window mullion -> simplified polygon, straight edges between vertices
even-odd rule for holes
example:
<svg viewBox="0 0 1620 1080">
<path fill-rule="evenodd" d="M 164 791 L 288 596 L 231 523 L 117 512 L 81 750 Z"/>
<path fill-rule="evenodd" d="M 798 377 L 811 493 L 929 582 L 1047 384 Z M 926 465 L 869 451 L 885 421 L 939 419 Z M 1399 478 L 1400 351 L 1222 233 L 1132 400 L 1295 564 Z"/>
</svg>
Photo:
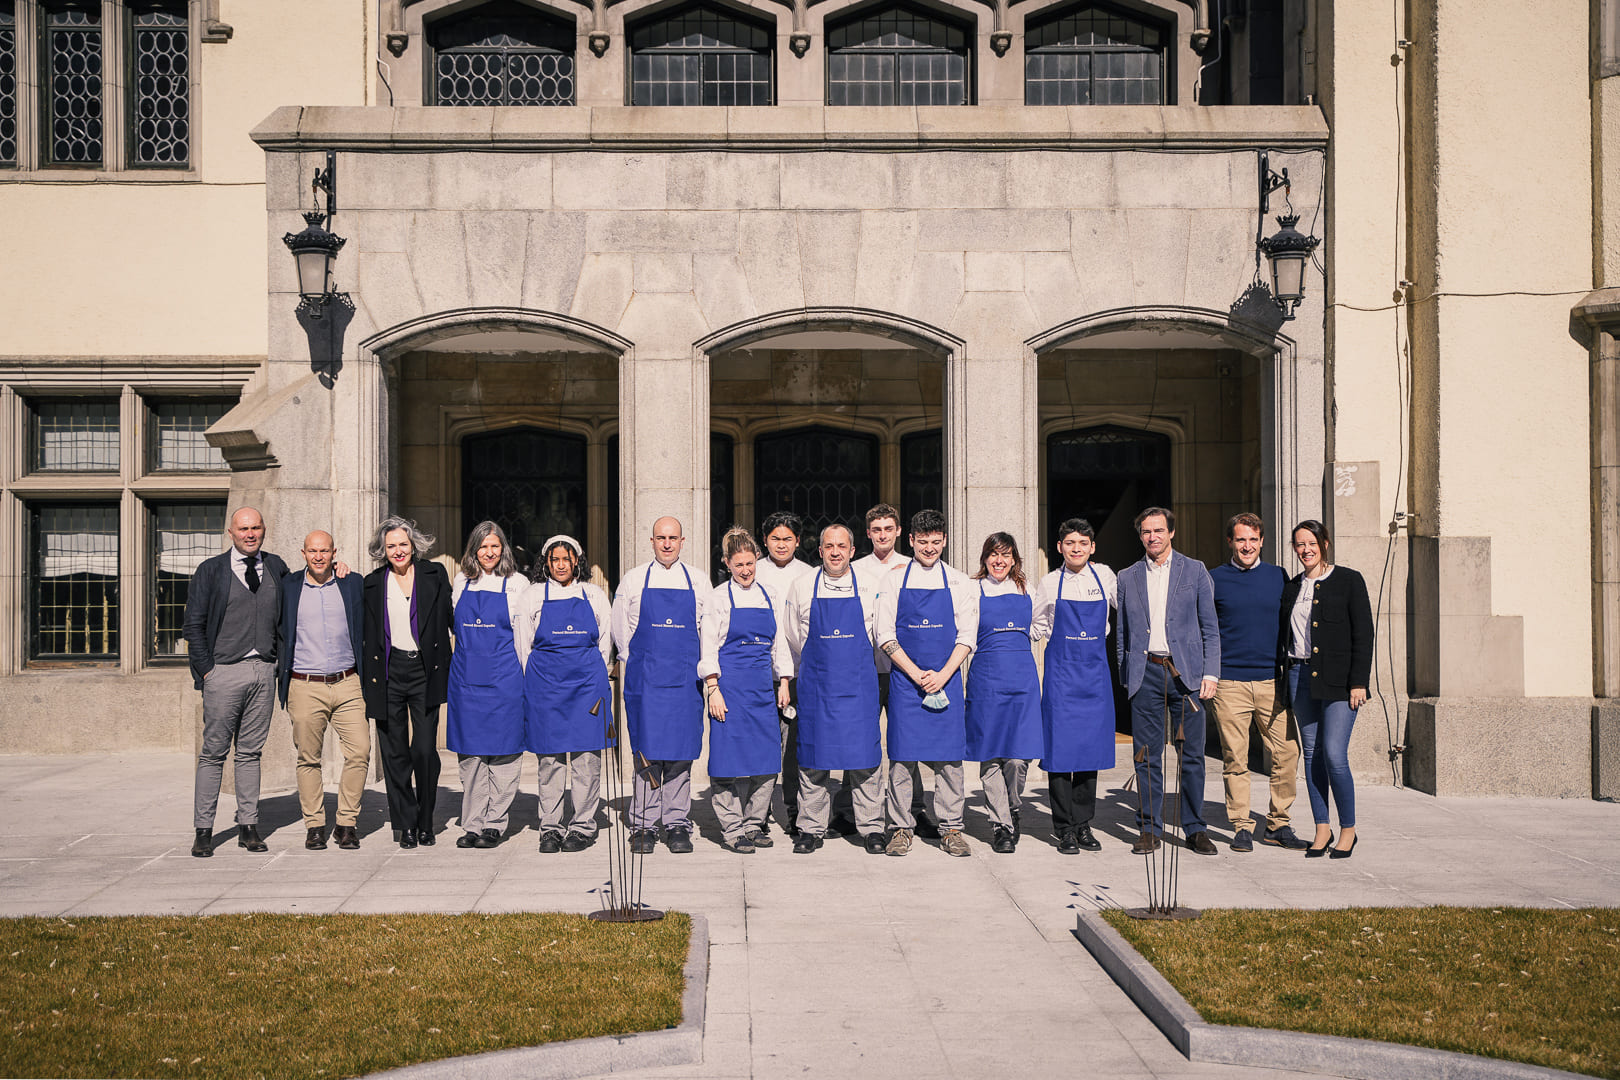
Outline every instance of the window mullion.
<svg viewBox="0 0 1620 1080">
<path fill-rule="evenodd" d="M 23 599 L 18 594 L 22 578 L 19 565 L 28 549 L 20 530 L 19 500 L 10 492 L 9 485 L 20 472 L 20 436 L 23 426 L 21 401 L 11 386 L 0 386 L 0 551 L 6 552 L 10 563 L 0 569 L 0 611 L 16 613 L 24 611 Z M 20 636 L 24 619 L 8 617 L 0 620 L 0 675 L 11 675 L 19 669 L 23 648 Z"/>
<path fill-rule="evenodd" d="M 42 103 L 39 79 L 40 49 L 40 13 L 37 0 L 19 0 L 15 6 L 17 81 L 17 141 L 16 168 L 20 170 L 35 170 L 39 166 L 41 145 L 40 114 Z"/>
<path fill-rule="evenodd" d="M 115 172 L 123 171 L 127 166 L 126 156 L 129 97 L 127 91 L 129 72 L 129 14 L 122 0 L 101 0 L 102 23 L 103 119 L 102 170 Z"/>
<path fill-rule="evenodd" d="M 132 385 L 124 385 L 120 398 L 120 473 L 124 489 L 120 497 L 119 612 L 119 670 L 127 675 L 144 667 L 148 599 L 146 558 L 148 530 L 146 526 L 144 503 L 128 486 L 146 470 L 145 450 L 146 405 Z"/>
</svg>

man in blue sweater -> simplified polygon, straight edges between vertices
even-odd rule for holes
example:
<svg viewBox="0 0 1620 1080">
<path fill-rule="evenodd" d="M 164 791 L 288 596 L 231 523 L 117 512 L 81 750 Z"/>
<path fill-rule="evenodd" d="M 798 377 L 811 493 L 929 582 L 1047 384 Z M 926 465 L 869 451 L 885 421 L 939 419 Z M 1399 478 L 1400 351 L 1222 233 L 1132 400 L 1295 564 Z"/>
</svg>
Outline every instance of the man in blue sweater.
<svg viewBox="0 0 1620 1080">
<path fill-rule="evenodd" d="M 1262 843 L 1295 850 L 1307 848 L 1308 842 L 1294 835 L 1288 814 L 1295 797 L 1299 743 L 1289 738 L 1285 695 L 1277 690 L 1277 646 L 1281 595 L 1288 577 L 1280 567 L 1260 561 L 1265 528 L 1261 519 L 1252 513 L 1241 513 L 1231 518 L 1225 531 L 1233 559 L 1210 570 L 1221 641 L 1221 669 L 1212 708 L 1220 732 L 1227 815 L 1235 833 L 1230 848 L 1236 852 L 1253 851 L 1248 764 L 1251 723 L 1259 730 L 1269 762 L 1270 806 Z"/>
</svg>

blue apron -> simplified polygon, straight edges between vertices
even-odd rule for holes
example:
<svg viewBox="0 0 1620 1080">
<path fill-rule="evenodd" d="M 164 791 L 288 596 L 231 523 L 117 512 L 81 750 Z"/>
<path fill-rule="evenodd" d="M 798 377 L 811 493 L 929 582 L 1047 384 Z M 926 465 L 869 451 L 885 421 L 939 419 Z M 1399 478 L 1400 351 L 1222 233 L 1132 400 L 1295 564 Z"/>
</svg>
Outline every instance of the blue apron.
<svg viewBox="0 0 1620 1080">
<path fill-rule="evenodd" d="M 525 748 L 535 754 L 553 755 L 605 749 L 613 705 L 611 685 L 598 646 L 601 631 L 587 597 L 551 599 L 548 581 L 523 685 Z"/>
<path fill-rule="evenodd" d="M 703 700 L 696 669 L 700 654 L 695 591 L 685 567 L 681 567 L 687 583 L 686 589 L 649 588 L 652 564 L 648 566 L 640 598 L 637 628 L 631 638 L 624 690 L 627 725 L 633 750 L 649 761 L 693 761 L 701 755 L 703 736 Z"/>
<path fill-rule="evenodd" d="M 1044 743 L 1042 769 L 1050 773 L 1113 769 L 1115 762 L 1115 717 L 1112 682 L 1106 656 L 1108 605 L 1106 597 L 1093 601 L 1063 600 L 1062 589 L 1066 574 L 1060 571 L 1052 635 L 1045 652 L 1045 681 L 1041 708 Z M 1102 587 L 1094 566 L 1089 569 L 1101 593 Z"/>
<path fill-rule="evenodd" d="M 980 615 L 977 642 L 966 684 L 967 760 L 982 761 L 1004 758 L 1032 759 L 1039 756 L 1043 748 L 1039 675 L 1030 642 L 1032 599 L 1025 593 L 985 596 L 981 582 Z"/>
<path fill-rule="evenodd" d="M 924 707 L 925 691 L 902 673 L 891 675 L 888 705 L 888 754 L 891 761 L 961 761 L 966 753 L 965 706 L 960 667 L 943 689 L 950 702 L 942 711 Z M 941 566 L 942 588 L 910 590 L 905 586 L 915 562 L 907 564 L 897 598 L 895 635 L 899 645 L 919 668 L 937 671 L 946 665 L 955 647 L 957 632 L 947 577 Z"/>
<path fill-rule="evenodd" d="M 728 634 L 719 652 L 721 692 L 727 706 L 726 721 L 710 720 L 708 772 L 711 776 L 724 777 L 776 775 L 781 765 L 780 724 L 776 707 L 771 650 L 777 631 L 777 620 L 771 608 L 737 608 L 732 582 L 726 586 L 731 605 Z M 754 586 L 763 594 L 764 586 Z"/>
<path fill-rule="evenodd" d="M 508 580 L 503 582 L 500 594 L 465 587 L 454 611 L 455 641 L 448 678 L 446 744 L 454 752 L 467 755 L 498 756 L 523 752 L 523 668 L 516 651 L 507 599 Z"/>
<path fill-rule="evenodd" d="M 812 585 L 807 637 L 800 658 L 798 676 L 798 761 L 802 768 L 815 770 L 876 769 L 882 762 L 877 677 L 874 656 L 854 573 L 851 568 L 852 595 L 849 600 L 817 597 L 822 572 L 818 570 Z"/>
</svg>

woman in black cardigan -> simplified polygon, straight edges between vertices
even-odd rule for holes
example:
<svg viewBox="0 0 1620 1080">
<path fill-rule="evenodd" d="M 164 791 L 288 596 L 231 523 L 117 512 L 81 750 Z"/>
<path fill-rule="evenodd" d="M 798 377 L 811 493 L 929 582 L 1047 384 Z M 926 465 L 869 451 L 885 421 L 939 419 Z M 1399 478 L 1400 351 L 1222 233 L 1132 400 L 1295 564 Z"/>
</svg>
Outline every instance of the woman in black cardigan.
<svg viewBox="0 0 1620 1080">
<path fill-rule="evenodd" d="M 1373 622 L 1367 588 L 1359 572 L 1329 563 L 1331 540 L 1321 521 L 1305 520 L 1293 529 L 1293 550 L 1305 569 L 1285 586 L 1281 601 L 1280 650 L 1287 672 L 1289 699 L 1301 739 L 1308 793 L 1316 824 L 1316 838 L 1305 857 L 1350 858 L 1356 843 L 1353 781 L 1348 761 L 1348 747 L 1357 712 L 1366 702 L 1373 655 Z M 1339 813 L 1340 834 L 1335 848 L 1327 801 L 1330 793 Z"/>
<path fill-rule="evenodd" d="M 364 579 L 364 627 L 363 692 L 367 715 L 376 722 L 391 821 L 403 849 L 434 844 L 434 814 L 440 762 L 437 746 L 440 707 L 445 703 L 451 654 L 451 586 L 444 568 L 425 558 L 435 539 L 419 531 L 414 523 L 392 515 L 377 526 L 368 552 L 383 564 Z"/>
</svg>

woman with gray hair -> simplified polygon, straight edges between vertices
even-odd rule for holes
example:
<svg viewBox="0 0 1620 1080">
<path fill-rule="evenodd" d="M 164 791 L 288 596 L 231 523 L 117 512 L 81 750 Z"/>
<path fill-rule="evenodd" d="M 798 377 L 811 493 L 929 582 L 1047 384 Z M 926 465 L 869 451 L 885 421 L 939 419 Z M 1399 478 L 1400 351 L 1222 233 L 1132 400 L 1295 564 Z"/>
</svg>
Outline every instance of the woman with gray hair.
<svg viewBox="0 0 1620 1080">
<path fill-rule="evenodd" d="M 517 569 L 508 539 L 498 523 L 486 519 L 474 527 L 469 536 L 452 591 L 454 650 L 450 668 L 448 691 L 447 747 L 457 753 L 463 794 L 460 819 L 463 834 L 455 843 L 458 848 L 492 848 L 502 842 L 511 805 L 518 788 L 524 731 L 522 695 L 524 662 L 530 649 L 521 616 L 528 581 Z"/>
<path fill-rule="evenodd" d="M 601 767 L 612 721 L 613 697 L 607 671 L 612 658 L 609 602 L 602 588 L 581 580 L 583 550 L 574 538 L 559 534 L 545 541 L 537 567 L 544 579 L 530 586 L 524 601 L 523 629 L 532 646 L 523 681 L 523 708 L 526 748 L 538 756 L 540 835 L 538 852 L 580 851 L 595 843 L 601 799 Z M 564 815 L 565 786 L 572 786 L 572 815 Z"/>
<path fill-rule="evenodd" d="M 414 522 L 392 515 L 378 524 L 369 547 L 370 555 L 383 564 L 364 578 L 363 689 L 367 715 L 376 722 L 392 825 L 402 849 L 434 844 L 434 812 L 440 766 L 437 745 L 439 707 L 446 702 L 450 655 L 451 589 L 445 569 L 426 559 L 435 539 L 419 530 Z"/>
</svg>

